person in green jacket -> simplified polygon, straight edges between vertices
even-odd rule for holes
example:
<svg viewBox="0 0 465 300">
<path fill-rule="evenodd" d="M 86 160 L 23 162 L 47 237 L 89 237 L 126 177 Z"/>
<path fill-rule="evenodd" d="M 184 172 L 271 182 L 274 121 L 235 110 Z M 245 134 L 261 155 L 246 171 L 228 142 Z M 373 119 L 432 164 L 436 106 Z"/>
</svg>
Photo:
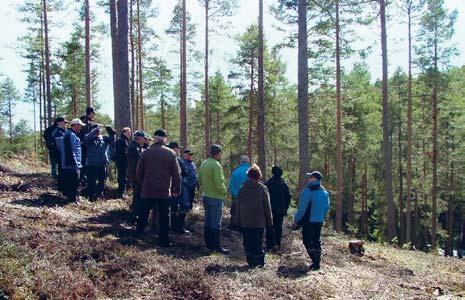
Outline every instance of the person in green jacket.
<svg viewBox="0 0 465 300">
<path fill-rule="evenodd" d="M 213 144 L 210 148 L 210 157 L 200 164 L 198 179 L 199 177 L 200 190 L 203 196 L 203 201 L 205 213 L 204 234 L 205 243 L 208 249 L 212 251 L 216 251 L 223 254 L 228 254 L 230 251 L 222 247 L 220 242 L 222 213 L 223 205 L 227 192 L 223 170 L 220 163 L 222 150 L 221 146 Z"/>
</svg>

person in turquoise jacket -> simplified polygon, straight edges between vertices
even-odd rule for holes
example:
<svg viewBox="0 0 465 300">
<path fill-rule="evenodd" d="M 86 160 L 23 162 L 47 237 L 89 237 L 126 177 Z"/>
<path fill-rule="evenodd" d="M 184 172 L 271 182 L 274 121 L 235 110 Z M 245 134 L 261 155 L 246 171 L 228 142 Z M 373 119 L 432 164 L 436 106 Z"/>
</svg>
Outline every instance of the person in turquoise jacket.
<svg viewBox="0 0 465 300">
<path fill-rule="evenodd" d="M 302 228 L 303 243 L 312 261 L 311 270 L 317 270 L 320 268 L 321 252 L 321 229 L 330 206 L 329 194 L 321 184 L 322 175 L 319 171 L 314 171 L 307 174 L 308 182 L 306 187 L 300 196 L 299 206 L 294 218 L 294 222 L 296 226 L 301 226 Z"/>
<path fill-rule="evenodd" d="M 239 166 L 232 172 L 229 183 L 229 190 L 231 194 L 232 199 L 230 211 L 231 218 L 230 227 L 232 229 L 237 229 L 237 224 L 234 223 L 236 211 L 237 203 L 237 199 L 241 188 L 245 181 L 248 179 L 247 174 L 248 171 L 251 166 L 249 157 L 245 155 L 241 155 L 239 161 Z"/>
</svg>

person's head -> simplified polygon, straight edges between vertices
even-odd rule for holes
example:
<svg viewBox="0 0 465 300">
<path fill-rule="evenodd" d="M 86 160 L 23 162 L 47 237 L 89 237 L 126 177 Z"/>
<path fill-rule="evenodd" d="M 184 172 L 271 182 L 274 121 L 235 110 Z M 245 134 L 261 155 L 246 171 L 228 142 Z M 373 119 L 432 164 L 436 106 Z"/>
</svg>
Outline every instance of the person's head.
<svg viewBox="0 0 465 300">
<path fill-rule="evenodd" d="M 166 143 L 167 135 L 165 131 L 166 130 L 161 129 L 157 129 L 154 134 L 154 138 L 155 144 L 164 144 Z"/>
<path fill-rule="evenodd" d="M 132 131 L 131 133 L 131 128 L 127 127 L 123 128 L 121 131 L 121 135 L 126 137 L 127 139 L 131 139 Z"/>
<path fill-rule="evenodd" d="M 275 165 L 275 166 L 272 167 L 272 172 L 273 176 L 277 177 L 281 177 L 283 175 L 283 171 L 280 167 Z"/>
<path fill-rule="evenodd" d="M 210 148 L 209 152 L 211 157 L 215 159 L 219 160 L 221 159 L 222 147 L 220 145 L 214 144 L 210 146 Z"/>
<path fill-rule="evenodd" d="M 70 123 L 70 126 L 73 131 L 75 132 L 79 132 L 81 130 L 82 126 L 86 125 L 78 118 L 73 119 Z"/>
<path fill-rule="evenodd" d="M 180 154 L 180 147 L 178 142 L 173 141 L 168 144 L 168 146 L 169 148 L 175 151 L 177 156 L 181 155 Z"/>
<path fill-rule="evenodd" d="M 247 155 L 241 155 L 239 159 L 239 163 L 242 164 L 246 163 L 248 164 L 250 163 L 250 159 L 249 158 Z"/>
<path fill-rule="evenodd" d="M 248 169 L 247 173 L 247 177 L 253 180 L 259 181 L 262 177 L 262 173 L 258 165 L 254 164 Z"/>
<path fill-rule="evenodd" d="M 68 121 L 62 117 L 57 117 L 54 121 L 55 124 L 59 127 L 63 129 L 65 129 L 68 123 Z"/>
<path fill-rule="evenodd" d="M 145 144 L 146 140 L 146 134 L 142 131 L 136 131 L 134 134 L 134 140 L 139 146 L 143 146 Z"/>
<path fill-rule="evenodd" d="M 194 160 L 192 158 L 194 154 L 194 152 L 190 149 L 188 148 L 183 151 L 183 158 L 186 160 L 190 160 L 190 161 Z"/>
<path fill-rule="evenodd" d="M 311 172 L 306 174 L 307 176 L 308 182 L 319 181 L 323 180 L 322 179 L 322 174 L 318 171 L 313 171 Z"/>
<path fill-rule="evenodd" d="M 95 111 L 93 107 L 87 107 L 86 110 L 86 116 L 88 120 L 94 121 L 95 117 Z"/>
</svg>

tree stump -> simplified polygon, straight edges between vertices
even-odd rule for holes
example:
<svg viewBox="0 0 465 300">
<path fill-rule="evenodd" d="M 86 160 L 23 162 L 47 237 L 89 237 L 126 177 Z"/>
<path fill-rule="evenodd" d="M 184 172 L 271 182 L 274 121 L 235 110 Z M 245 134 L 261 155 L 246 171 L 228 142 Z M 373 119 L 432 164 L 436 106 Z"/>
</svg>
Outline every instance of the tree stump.
<svg viewBox="0 0 465 300">
<path fill-rule="evenodd" d="M 364 254 L 364 246 L 363 248 L 364 242 L 361 240 L 352 240 L 350 241 L 349 242 L 349 247 L 350 253 L 359 256 L 363 256 Z"/>
</svg>

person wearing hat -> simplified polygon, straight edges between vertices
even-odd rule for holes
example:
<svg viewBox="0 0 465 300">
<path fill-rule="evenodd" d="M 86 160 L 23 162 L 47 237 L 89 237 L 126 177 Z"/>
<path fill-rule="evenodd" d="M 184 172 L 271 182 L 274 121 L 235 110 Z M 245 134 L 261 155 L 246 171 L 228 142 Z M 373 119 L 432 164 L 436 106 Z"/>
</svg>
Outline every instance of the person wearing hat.
<svg viewBox="0 0 465 300">
<path fill-rule="evenodd" d="M 54 120 L 53 124 L 44 130 L 43 137 L 45 141 L 45 144 L 47 148 L 49 156 L 51 170 L 51 174 L 54 179 L 58 179 L 58 162 L 59 158 L 55 142 L 53 135 L 55 131 L 59 126 L 64 126 L 65 130 L 66 128 L 65 118 L 59 117 Z"/>
<path fill-rule="evenodd" d="M 181 182 L 182 182 L 180 195 L 171 199 L 170 210 L 171 230 L 181 234 L 186 234 L 190 232 L 184 228 L 185 219 L 189 210 L 190 206 L 189 200 L 187 192 L 187 181 L 188 169 L 183 160 L 179 157 L 180 153 L 180 147 L 178 143 L 174 141 L 169 143 L 168 148 L 169 148 L 175 151 L 177 158 L 181 171 Z"/>
<path fill-rule="evenodd" d="M 63 190 L 62 189 L 62 174 L 60 154 L 61 143 L 63 142 L 63 137 L 66 131 L 67 124 L 69 123 L 65 118 L 61 117 L 55 119 L 55 122 L 57 126 L 55 130 L 53 131 L 52 136 L 53 144 L 53 148 L 56 153 L 55 157 L 56 157 L 58 178 L 57 186 L 59 191 Z"/>
<path fill-rule="evenodd" d="M 137 164 L 143 151 L 145 150 L 144 145 L 146 141 L 147 137 L 146 133 L 143 131 L 136 131 L 133 136 L 133 138 L 130 143 L 128 147 L 127 154 L 127 178 L 132 188 L 133 192 L 133 198 L 131 206 L 131 211 L 133 212 L 133 216 L 137 216 L 137 206 L 139 202 L 140 198 L 140 187 L 137 183 L 136 176 L 136 170 Z"/>
<path fill-rule="evenodd" d="M 82 185 L 86 185 L 87 176 L 86 171 L 87 173 L 87 149 L 85 141 L 85 137 L 95 126 L 94 122 L 95 118 L 95 111 L 93 107 L 86 107 L 85 115 L 80 118 L 83 124 L 81 130 L 78 135 L 81 141 L 82 155 L 82 168 L 80 174 L 80 181 Z"/>
<path fill-rule="evenodd" d="M 231 218 L 231 224 L 230 224 L 233 229 L 237 226 L 233 223 L 235 219 L 234 216 L 236 209 L 236 200 L 238 196 L 239 191 L 243 184 L 247 179 L 247 172 L 250 167 L 250 158 L 246 155 L 241 155 L 239 159 L 239 166 L 232 172 L 229 183 L 229 190 L 231 194 L 232 200 L 230 212 Z"/>
<path fill-rule="evenodd" d="M 222 247 L 220 239 L 221 233 L 222 210 L 227 191 L 226 188 L 224 175 L 222 167 L 220 163 L 222 151 L 221 146 L 214 144 L 209 148 L 210 157 L 201 163 L 199 170 L 199 180 L 200 190 L 203 196 L 203 201 L 205 213 L 204 234 L 204 240 L 208 249 L 212 251 L 217 251 L 222 254 L 228 254 L 230 251 Z"/>
<path fill-rule="evenodd" d="M 147 224 L 149 212 L 152 207 L 157 207 L 158 212 L 159 230 L 159 246 L 166 247 L 172 246 L 169 240 L 169 207 L 171 198 L 180 196 L 181 190 L 181 172 L 175 151 L 165 146 L 167 134 L 164 130 L 160 129 L 155 131 L 154 138 L 154 144 L 141 154 L 136 170 L 137 184 L 141 186 L 141 198 L 138 211 L 136 230 L 136 234 L 142 234 Z"/>
<path fill-rule="evenodd" d="M 322 252 L 320 239 L 322 226 L 330 206 L 329 194 L 323 186 L 321 185 L 322 175 L 319 171 L 314 171 L 307 174 L 308 182 L 306 187 L 300 196 L 299 205 L 298 209 L 294 217 L 294 222 L 296 226 L 301 226 L 302 228 L 303 243 L 312 261 L 311 270 L 317 270 L 320 268 L 321 252 Z"/>
<path fill-rule="evenodd" d="M 191 149 L 187 148 L 183 151 L 183 161 L 185 165 L 186 165 L 188 170 L 186 179 L 187 179 L 186 187 L 189 200 L 189 208 L 191 209 L 193 208 L 193 204 L 195 200 L 195 192 L 198 187 L 199 187 L 197 175 L 197 170 L 195 162 L 193 161 L 193 157 L 194 153 Z"/>
<path fill-rule="evenodd" d="M 131 128 L 126 127 L 121 130 L 120 138 L 117 139 L 115 143 L 115 150 L 114 154 L 112 158 L 116 165 L 117 171 L 118 193 L 118 197 L 121 199 L 126 191 L 127 179 L 127 175 L 128 161 L 127 152 L 130 140 L 132 135 Z"/>
<path fill-rule="evenodd" d="M 78 134 L 84 124 L 78 117 L 70 122 L 70 127 L 63 136 L 63 143 L 60 144 L 60 150 L 62 174 L 62 191 L 65 197 L 66 196 L 68 201 L 72 201 L 79 203 L 78 189 L 79 185 L 79 172 L 82 167 L 81 160 L 82 159 L 81 152 L 81 142 L 78 136 Z"/>
<path fill-rule="evenodd" d="M 241 187 L 237 200 L 237 210 L 234 216 L 235 222 L 239 227 L 243 238 L 243 244 L 247 262 L 250 268 L 254 268 L 258 266 L 264 267 L 265 263 L 265 256 L 262 245 L 264 229 L 273 225 L 273 221 L 269 195 L 267 187 L 260 181 L 262 174 L 260 169 L 255 163 L 247 170 L 247 179 Z"/>
<path fill-rule="evenodd" d="M 273 218 L 273 226 L 266 229 L 266 246 L 267 250 L 271 250 L 275 246 L 281 247 L 282 232 L 283 220 L 286 215 L 292 198 L 287 184 L 282 177 L 284 171 L 278 166 L 272 166 L 272 176 L 266 183 L 269 192 Z"/>
</svg>

